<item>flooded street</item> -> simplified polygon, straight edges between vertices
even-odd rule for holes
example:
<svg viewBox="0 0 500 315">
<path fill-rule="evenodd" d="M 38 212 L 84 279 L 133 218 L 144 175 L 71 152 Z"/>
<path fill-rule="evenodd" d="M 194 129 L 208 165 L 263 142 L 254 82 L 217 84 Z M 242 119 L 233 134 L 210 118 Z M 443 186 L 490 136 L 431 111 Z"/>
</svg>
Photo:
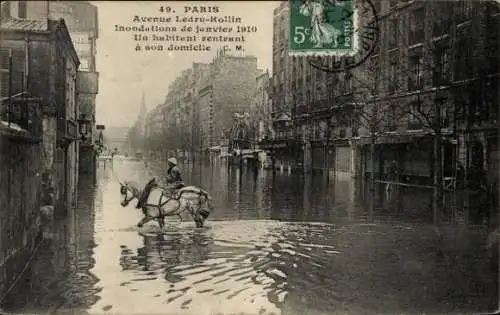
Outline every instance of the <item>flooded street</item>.
<svg viewBox="0 0 500 315">
<path fill-rule="evenodd" d="M 80 178 L 79 202 L 76 210 L 66 219 L 55 222 L 45 233 L 45 238 L 24 280 L 18 284 L 12 298 L 5 303 L 5 309 L 11 312 L 97 314 L 109 313 L 130 314 L 222 314 L 235 313 L 256 314 L 339 314 L 479 312 L 492 309 L 498 299 L 492 255 L 484 246 L 484 230 L 456 227 L 442 228 L 439 238 L 433 225 L 380 216 L 370 223 L 351 179 L 339 179 L 328 183 L 320 176 L 298 180 L 296 175 L 266 171 L 237 170 L 218 166 L 183 166 L 186 182 L 207 189 L 216 201 L 216 209 L 210 216 L 204 228 L 195 229 L 193 221 L 172 220 L 162 232 L 154 222 L 139 230 L 136 226 L 142 215 L 133 202 L 126 208 L 120 206 L 119 184 L 117 178 L 144 182 L 150 178 L 142 162 L 116 160 L 113 173 L 110 167 L 98 169 L 97 184 L 90 179 Z M 160 169 L 151 167 L 150 171 L 158 176 Z"/>
</svg>

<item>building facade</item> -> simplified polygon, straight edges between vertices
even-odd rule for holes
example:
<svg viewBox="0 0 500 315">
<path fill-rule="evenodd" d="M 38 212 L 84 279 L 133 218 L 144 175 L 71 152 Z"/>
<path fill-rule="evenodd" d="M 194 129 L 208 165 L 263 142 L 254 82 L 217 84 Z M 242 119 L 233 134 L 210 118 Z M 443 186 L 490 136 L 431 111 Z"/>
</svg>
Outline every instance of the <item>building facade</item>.
<svg viewBox="0 0 500 315">
<path fill-rule="evenodd" d="M 18 268 L 24 266 L 20 262 L 25 261 L 35 247 L 42 213 L 49 218 L 53 215 L 66 215 L 68 209 L 76 200 L 76 184 L 78 180 L 78 124 L 76 120 L 76 70 L 79 65 L 79 60 L 64 21 L 3 18 L 0 24 L 2 70 L 0 84 L 2 120 L 16 126 L 13 131 L 17 134 L 28 133 L 14 142 L 11 134 L 6 141 L 2 134 L 2 165 L 8 169 L 2 169 L 2 181 L 13 189 L 2 195 L 1 228 L 2 240 L 14 240 L 1 243 L 0 250 L 1 254 L 0 291 L 5 289 L 16 279 Z M 5 61 L 12 59 L 12 66 L 5 70 Z"/>
<path fill-rule="evenodd" d="M 228 134 L 233 122 L 233 117 L 235 113 L 240 113 L 249 112 L 252 105 L 256 82 L 255 75 L 257 68 L 257 58 L 249 56 L 247 57 L 240 57 L 228 55 L 221 53 L 214 61 L 212 66 L 213 76 L 212 74 L 213 96 L 212 104 L 213 108 L 213 118 L 212 116 L 213 129 L 211 137 L 214 145 L 227 145 L 228 141 Z"/>
<path fill-rule="evenodd" d="M 263 146 L 272 151 L 273 159 L 277 163 L 276 167 L 294 169 L 307 172 L 314 168 L 323 169 L 325 165 L 325 141 L 326 129 L 330 128 L 331 124 L 326 122 L 329 114 L 325 115 L 325 111 L 334 105 L 332 94 L 335 88 L 331 85 L 334 76 L 315 69 L 310 65 L 307 56 L 289 56 L 288 47 L 290 33 L 289 16 L 289 2 L 282 2 L 274 11 L 273 24 L 273 73 L 270 91 L 272 102 L 271 116 L 275 127 L 284 129 L 274 129 L 275 139 Z"/>
<path fill-rule="evenodd" d="M 211 150 L 220 151 L 221 146 L 227 147 L 229 141 L 228 137 L 233 123 L 233 114 L 238 113 L 249 112 L 254 105 L 256 84 L 257 58 L 249 56 L 233 56 L 220 51 L 210 64 L 193 63 L 192 67 L 183 71 L 170 85 L 159 117 L 163 117 L 165 149 L 174 150 L 175 154 L 179 159 L 192 160 L 207 154 Z"/>
<path fill-rule="evenodd" d="M 48 19 L 58 20 L 63 18 L 69 30 L 72 41 L 80 61 L 78 80 L 78 92 L 77 96 L 79 107 L 78 120 L 88 121 L 89 125 L 89 131 L 84 140 L 80 142 L 79 169 L 79 173 L 92 173 L 95 169 L 97 152 L 95 144 L 96 137 L 95 122 L 95 117 L 96 95 L 98 92 L 98 73 L 96 69 L 96 41 L 98 37 L 98 17 L 97 8 L 93 5 L 86 1 L 10 1 L 2 3 L 1 13 L 3 18 L 11 17 L 21 19 L 37 20 L 42 21 Z"/>
<path fill-rule="evenodd" d="M 460 1 L 456 3 L 442 1 L 432 2 L 380 2 L 379 6 L 383 17 L 381 21 L 381 39 L 378 52 L 372 56 L 371 64 L 381 69 L 376 87 L 377 97 L 372 97 L 371 108 L 378 107 L 387 115 L 376 123 L 383 134 L 376 140 L 380 147 L 376 157 L 376 173 L 386 174 L 391 161 L 396 161 L 405 176 L 430 182 L 435 165 L 433 159 L 432 134 L 442 134 L 443 177 L 456 177 L 456 164 L 461 164 L 467 173 L 484 172 L 489 168 L 488 157 L 495 156 L 498 112 L 498 28 L 499 22 L 498 7 L 491 3 L 478 3 L 471 1 Z M 370 163 L 367 151 L 363 151 L 362 165 L 367 173 Z M 361 138 L 369 138 L 370 132 L 364 123 L 360 127 Z M 360 141 L 361 150 L 366 150 L 366 139 Z M 358 70 L 369 72 L 368 65 Z M 491 162 L 491 167 L 496 169 L 495 162 Z M 356 92 L 363 89 L 355 85 Z"/>
<path fill-rule="evenodd" d="M 256 86 L 253 103 L 250 112 L 253 127 L 256 131 L 253 141 L 257 144 L 264 140 L 272 137 L 271 107 L 272 107 L 271 99 L 269 94 L 270 84 L 270 74 L 268 70 L 265 71 L 259 70 L 256 77 Z"/>
</svg>

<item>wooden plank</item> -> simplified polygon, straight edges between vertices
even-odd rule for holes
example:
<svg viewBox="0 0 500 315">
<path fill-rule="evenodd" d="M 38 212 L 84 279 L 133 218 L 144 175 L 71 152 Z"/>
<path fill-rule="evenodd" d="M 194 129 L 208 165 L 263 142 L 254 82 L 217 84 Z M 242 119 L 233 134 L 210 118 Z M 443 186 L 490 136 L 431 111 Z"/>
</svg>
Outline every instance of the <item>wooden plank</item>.
<svg viewBox="0 0 500 315">
<path fill-rule="evenodd" d="M 435 187 L 433 186 L 421 185 L 415 184 L 411 184 L 398 182 L 379 180 L 375 180 L 376 183 L 381 183 L 390 184 L 407 187 L 423 188 L 432 189 Z"/>
</svg>

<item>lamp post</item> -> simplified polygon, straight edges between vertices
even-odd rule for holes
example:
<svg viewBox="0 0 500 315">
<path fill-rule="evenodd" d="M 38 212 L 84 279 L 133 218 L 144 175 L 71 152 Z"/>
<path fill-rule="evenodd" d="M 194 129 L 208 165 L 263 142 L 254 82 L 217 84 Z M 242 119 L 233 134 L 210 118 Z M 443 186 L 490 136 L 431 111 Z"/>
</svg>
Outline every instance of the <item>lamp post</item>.
<svg viewBox="0 0 500 315">
<path fill-rule="evenodd" d="M 81 118 L 79 119 L 78 120 L 79 128 L 80 138 L 82 141 L 86 141 L 87 140 L 89 135 L 92 132 L 90 131 L 91 125 L 90 127 L 91 122 L 87 117 L 86 119 L 86 114 L 81 114 Z"/>
</svg>

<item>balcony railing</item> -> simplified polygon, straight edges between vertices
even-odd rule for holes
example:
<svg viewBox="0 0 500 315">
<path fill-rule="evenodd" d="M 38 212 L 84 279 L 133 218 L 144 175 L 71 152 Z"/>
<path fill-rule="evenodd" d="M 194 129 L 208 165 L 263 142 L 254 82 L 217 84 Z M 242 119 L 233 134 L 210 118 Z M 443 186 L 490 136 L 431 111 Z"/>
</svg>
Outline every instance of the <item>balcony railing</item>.
<svg viewBox="0 0 500 315">
<path fill-rule="evenodd" d="M 3 124 L 11 125 L 12 128 L 19 127 L 28 132 L 36 138 L 41 137 L 42 131 L 42 101 L 37 98 L 14 98 L 9 105 L 9 100 L 4 100 L 1 104 L 1 111 L 0 116 Z"/>
<path fill-rule="evenodd" d="M 439 37 L 444 35 L 449 34 L 452 23 L 452 19 L 450 18 L 449 18 L 433 22 L 433 37 Z"/>
<path fill-rule="evenodd" d="M 306 105 L 298 105 L 294 110 L 294 114 L 297 115 L 301 115 L 308 114 L 309 112 L 308 106 Z"/>
<path fill-rule="evenodd" d="M 394 123 L 388 123 L 386 127 L 387 131 L 392 132 L 396 131 L 397 129 L 397 125 Z"/>
<path fill-rule="evenodd" d="M 338 137 L 341 138 L 346 138 L 347 134 L 347 133 L 345 128 L 340 128 L 338 131 Z"/>
<path fill-rule="evenodd" d="M 408 130 L 421 130 L 423 128 L 423 124 L 421 122 L 417 121 L 409 121 L 407 127 Z"/>
<path fill-rule="evenodd" d="M 409 34 L 408 41 L 409 45 L 413 45 L 424 42 L 425 34 L 423 27 L 422 29 L 410 31 Z"/>
<path fill-rule="evenodd" d="M 421 77 L 417 78 L 410 77 L 409 79 L 408 77 L 408 91 L 414 91 L 422 89 L 423 85 L 423 80 Z"/>
</svg>

